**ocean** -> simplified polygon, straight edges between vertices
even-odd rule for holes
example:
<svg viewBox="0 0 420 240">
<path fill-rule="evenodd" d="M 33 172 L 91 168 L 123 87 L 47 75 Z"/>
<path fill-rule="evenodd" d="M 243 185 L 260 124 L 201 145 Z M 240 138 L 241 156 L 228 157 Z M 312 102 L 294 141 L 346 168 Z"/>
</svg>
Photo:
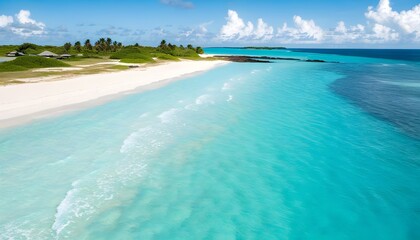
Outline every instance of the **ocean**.
<svg viewBox="0 0 420 240">
<path fill-rule="evenodd" d="M 225 48 L 206 48 L 205 53 L 282 57 L 328 61 L 315 62 L 274 60 L 270 63 L 233 63 L 174 82 L 162 88 L 125 96 L 101 105 L 31 122 L 25 125 L 0 130 L 0 239 L 394 239 L 420 239 L 420 58 L 420 50 L 361 50 L 353 51 L 308 49 L 260 50 Z"/>
</svg>

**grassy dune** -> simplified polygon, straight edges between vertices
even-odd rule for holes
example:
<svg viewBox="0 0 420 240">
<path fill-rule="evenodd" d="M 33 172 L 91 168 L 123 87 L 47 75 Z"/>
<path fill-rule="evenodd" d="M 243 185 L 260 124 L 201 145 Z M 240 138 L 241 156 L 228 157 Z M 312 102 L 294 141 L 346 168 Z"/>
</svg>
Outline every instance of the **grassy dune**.
<svg viewBox="0 0 420 240">
<path fill-rule="evenodd" d="M 124 46 L 120 43 L 115 42 L 111 44 L 111 39 L 101 39 L 93 44 L 81 46 L 79 41 L 77 46 L 67 43 L 63 46 L 45 46 L 29 43 L 25 43 L 21 45 L 4 45 L 0 46 L 0 56 L 12 51 L 20 51 L 27 55 L 19 57 L 11 61 L 0 62 L 0 85 L 15 83 L 25 82 L 25 79 L 43 77 L 59 78 L 65 76 L 84 74 L 92 74 L 101 72 L 118 71 L 128 69 L 128 66 L 116 66 L 113 64 L 106 64 L 112 59 L 118 60 L 124 63 L 153 63 L 163 61 L 180 61 L 181 59 L 200 60 L 198 53 L 204 52 L 201 47 L 194 48 L 191 44 L 186 47 L 182 46 L 173 45 L 163 40 L 159 46 L 155 47 L 136 45 Z M 44 51 L 50 51 L 59 54 L 68 53 L 72 55 L 70 58 L 61 60 L 45 58 L 36 56 L 27 56 L 38 54 Z M 33 69 L 40 68 L 63 67 L 68 67 L 70 66 L 79 68 L 77 69 L 69 69 L 69 71 L 59 71 L 51 72 L 33 71 Z"/>
<path fill-rule="evenodd" d="M 61 61 L 55 59 L 51 59 L 37 56 L 23 56 L 15 59 L 11 61 L 5 62 L 0 63 L 0 72 L 1 72 L 24 71 L 29 69 L 38 68 L 60 67 L 69 67 L 70 65 Z"/>
<path fill-rule="evenodd" d="M 200 58 L 194 49 L 182 48 L 175 46 L 171 48 L 169 47 L 164 48 L 144 47 L 136 47 L 131 46 L 122 48 L 120 51 L 111 54 L 110 59 L 119 59 L 123 62 L 130 63 L 152 63 L 156 61 L 155 59 L 161 60 L 178 61 L 182 58 L 192 59 L 196 59 Z"/>
</svg>

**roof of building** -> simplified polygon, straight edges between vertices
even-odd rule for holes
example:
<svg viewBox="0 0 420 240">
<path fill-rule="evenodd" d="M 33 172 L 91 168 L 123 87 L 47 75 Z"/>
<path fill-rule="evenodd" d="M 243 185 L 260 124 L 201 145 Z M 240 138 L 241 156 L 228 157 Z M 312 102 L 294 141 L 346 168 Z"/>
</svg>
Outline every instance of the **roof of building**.
<svg viewBox="0 0 420 240">
<path fill-rule="evenodd" d="M 52 52 L 48 51 L 45 51 L 37 55 L 40 56 L 54 56 L 54 57 L 58 56 L 58 55 Z"/>
</svg>

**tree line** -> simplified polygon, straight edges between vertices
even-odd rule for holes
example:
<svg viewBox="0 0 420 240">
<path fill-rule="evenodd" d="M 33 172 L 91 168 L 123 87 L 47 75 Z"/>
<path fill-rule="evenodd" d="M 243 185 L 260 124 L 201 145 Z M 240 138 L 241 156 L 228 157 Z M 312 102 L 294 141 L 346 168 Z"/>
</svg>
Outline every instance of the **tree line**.
<svg viewBox="0 0 420 240">
<path fill-rule="evenodd" d="M 187 49 L 195 51 L 198 54 L 203 54 L 204 52 L 202 48 L 198 46 L 199 47 L 194 48 L 191 44 L 188 44 L 187 47 L 185 47 L 182 45 L 178 46 L 170 43 L 167 43 L 166 40 L 162 40 L 159 46 L 158 45 L 158 49 L 162 51 L 163 52 L 168 52 L 178 49 L 176 48 L 181 48 L 179 49 L 183 50 Z"/>
<path fill-rule="evenodd" d="M 76 51 L 79 52 L 83 51 L 83 50 L 87 51 L 91 51 L 95 50 L 97 52 L 114 52 L 122 48 L 123 46 L 121 42 L 114 41 L 113 42 L 111 38 L 101 38 L 98 40 L 92 45 L 90 39 L 86 39 L 83 46 L 82 45 L 80 41 L 76 41 L 73 46 Z M 71 49 L 72 45 L 69 41 L 63 45 L 64 49 L 68 52 Z"/>
<path fill-rule="evenodd" d="M 83 46 L 80 41 L 76 41 L 73 45 L 71 42 L 66 42 L 62 47 L 67 54 L 72 49 L 78 52 L 88 51 L 89 52 L 116 52 L 125 46 L 120 42 L 114 41 L 109 37 L 107 38 L 99 38 L 93 45 L 90 39 L 85 39 Z M 201 47 L 193 47 L 190 43 L 185 47 L 182 45 L 177 46 L 177 45 L 169 43 L 168 44 L 166 40 L 162 40 L 158 46 L 156 47 L 158 51 L 169 54 L 180 52 L 187 52 L 200 54 L 205 53 Z M 55 47 L 53 46 L 40 46 L 30 43 L 25 43 L 19 46 L 18 46 L 16 50 L 21 52 L 25 52 L 29 49 L 37 49 L 47 47 Z M 128 46 L 141 47 L 137 42 L 136 44 Z"/>
</svg>

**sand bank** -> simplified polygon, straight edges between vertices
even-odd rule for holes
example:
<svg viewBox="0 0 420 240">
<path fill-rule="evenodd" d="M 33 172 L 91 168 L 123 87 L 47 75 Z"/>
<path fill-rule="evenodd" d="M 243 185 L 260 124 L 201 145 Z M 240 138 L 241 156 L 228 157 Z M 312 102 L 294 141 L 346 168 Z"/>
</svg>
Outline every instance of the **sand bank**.
<svg viewBox="0 0 420 240">
<path fill-rule="evenodd" d="M 62 111 L 65 107 L 80 105 L 87 102 L 101 99 L 132 91 L 141 91 L 142 88 L 147 89 L 149 85 L 166 82 L 193 74 L 208 70 L 226 63 L 226 61 L 182 61 L 180 62 L 171 62 L 150 66 L 144 66 L 126 71 L 79 76 L 56 81 L 43 82 L 8 85 L 0 87 L 0 127 L 3 127 L 15 125 L 56 112 Z"/>
</svg>

